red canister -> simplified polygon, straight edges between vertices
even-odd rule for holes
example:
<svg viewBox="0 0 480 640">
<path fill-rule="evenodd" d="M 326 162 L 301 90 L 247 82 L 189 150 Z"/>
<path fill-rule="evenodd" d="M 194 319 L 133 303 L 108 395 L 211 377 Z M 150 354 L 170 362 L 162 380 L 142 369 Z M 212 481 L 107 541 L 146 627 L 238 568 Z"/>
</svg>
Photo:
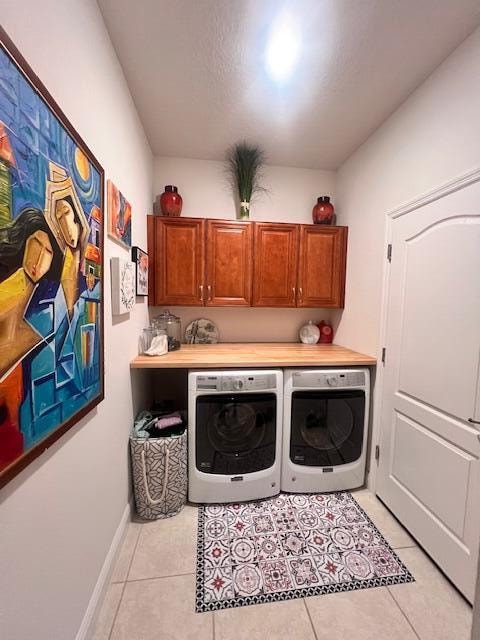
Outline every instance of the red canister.
<svg viewBox="0 0 480 640">
<path fill-rule="evenodd" d="M 327 323 L 322 320 L 318 325 L 320 332 L 320 337 L 318 343 L 329 344 L 333 342 L 333 329 L 331 325 Z"/>
</svg>

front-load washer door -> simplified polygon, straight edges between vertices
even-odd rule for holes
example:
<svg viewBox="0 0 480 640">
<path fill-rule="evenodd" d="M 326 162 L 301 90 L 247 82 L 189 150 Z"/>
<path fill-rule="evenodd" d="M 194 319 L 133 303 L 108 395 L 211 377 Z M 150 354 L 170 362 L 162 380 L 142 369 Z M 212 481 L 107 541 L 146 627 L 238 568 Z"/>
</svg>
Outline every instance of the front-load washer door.
<svg viewBox="0 0 480 640">
<path fill-rule="evenodd" d="M 239 475 L 270 468 L 275 462 L 276 428 L 276 407 L 277 399 L 275 394 L 241 393 L 243 394 L 219 394 L 198 396 L 196 403 L 196 430 L 195 434 L 196 450 L 196 466 L 200 472 L 216 474 Z"/>
<path fill-rule="evenodd" d="M 353 462 L 361 456 L 363 443 L 365 407 L 365 393 L 360 390 L 330 390 L 322 391 L 294 391 L 292 395 L 291 416 L 290 459 L 294 464 L 319 467 L 331 467 Z"/>
</svg>

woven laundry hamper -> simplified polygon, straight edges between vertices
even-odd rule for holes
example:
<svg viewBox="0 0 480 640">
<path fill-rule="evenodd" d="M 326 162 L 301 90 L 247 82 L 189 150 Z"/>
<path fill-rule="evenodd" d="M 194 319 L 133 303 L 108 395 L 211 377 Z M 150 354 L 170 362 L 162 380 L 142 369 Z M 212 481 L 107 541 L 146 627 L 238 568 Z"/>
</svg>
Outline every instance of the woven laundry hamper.
<svg viewBox="0 0 480 640">
<path fill-rule="evenodd" d="M 183 434 L 164 437 L 152 438 L 142 429 L 142 420 L 137 420 L 130 436 L 130 448 L 135 501 L 137 513 L 142 518 L 151 520 L 170 517 L 180 512 L 187 500 L 187 429 Z"/>
</svg>

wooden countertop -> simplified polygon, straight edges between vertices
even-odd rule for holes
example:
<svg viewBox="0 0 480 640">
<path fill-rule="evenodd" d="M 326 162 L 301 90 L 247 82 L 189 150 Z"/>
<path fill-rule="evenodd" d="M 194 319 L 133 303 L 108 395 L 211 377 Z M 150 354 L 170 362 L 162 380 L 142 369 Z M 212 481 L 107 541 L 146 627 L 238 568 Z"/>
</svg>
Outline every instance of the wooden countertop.
<svg viewBox="0 0 480 640">
<path fill-rule="evenodd" d="M 180 349 L 161 356 L 149 356 L 145 355 L 137 356 L 130 364 L 131 369 L 144 368 L 172 368 L 199 369 L 259 367 L 297 367 L 334 366 L 369 366 L 377 364 L 375 358 L 347 349 L 339 345 L 331 344 L 306 345 L 299 343 L 220 343 L 206 345 L 194 344 L 183 344 Z"/>
</svg>

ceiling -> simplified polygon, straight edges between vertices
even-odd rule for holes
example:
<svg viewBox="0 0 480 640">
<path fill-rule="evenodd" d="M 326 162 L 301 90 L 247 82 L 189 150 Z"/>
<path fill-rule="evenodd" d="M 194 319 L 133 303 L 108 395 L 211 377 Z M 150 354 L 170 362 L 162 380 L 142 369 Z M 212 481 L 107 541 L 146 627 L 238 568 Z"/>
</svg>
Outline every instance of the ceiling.
<svg viewBox="0 0 480 640">
<path fill-rule="evenodd" d="M 269 164 L 319 169 L 336 169 L 393 111 L 480 23 L 480 2 L 474 0 L 138 0 L 98 0 L 103 15 L 154 155 L 221 160 L 229 144 L 245 139 L 264 146 Z"/>
</svg>

